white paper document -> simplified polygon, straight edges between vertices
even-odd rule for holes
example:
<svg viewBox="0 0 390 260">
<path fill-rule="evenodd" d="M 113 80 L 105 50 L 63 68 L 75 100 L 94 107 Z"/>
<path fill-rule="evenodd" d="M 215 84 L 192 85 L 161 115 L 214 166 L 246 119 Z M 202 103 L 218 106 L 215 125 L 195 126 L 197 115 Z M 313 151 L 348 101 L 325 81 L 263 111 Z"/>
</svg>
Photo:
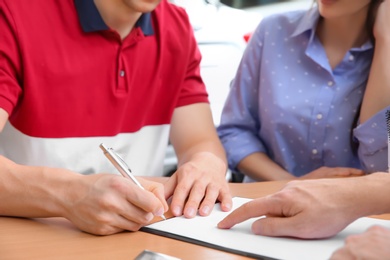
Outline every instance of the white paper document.
<svg viewBox="0 0 390 260">
<path fill-rule="evenodd" d="M 219 204 L 216 204 L 212 213 L 207 217 L 198 216 L 191 219 L 187 219 L 183 217 L 177 217 L 158 222 L 145 227 L 141 230 L 148 232 L 197 244 L 234 253 L 259 259 L 275 259 L 298 260 L 329 259 L 330 255 L 337 249 L 343 246 L 345 238 L 350 235 L 363 233 L 369 227 L 373 225 L 381 225 L 390 228 L 390 221 L 371 218 L 360 218 L 351 224 L 337 235 L 331 238 L 318 240 L 306 240 L 290 238 L 278 238 L 255 235 L 251 232 L 251 224 L 258 218 L 249 220 L 239 224 L 228 230 L 218 229 L 216 224 L 230 213 L 220 211 Z M 233 200 L 234 209 L 238 207 L 251 199 L 236 197 Z"/>
</svg>

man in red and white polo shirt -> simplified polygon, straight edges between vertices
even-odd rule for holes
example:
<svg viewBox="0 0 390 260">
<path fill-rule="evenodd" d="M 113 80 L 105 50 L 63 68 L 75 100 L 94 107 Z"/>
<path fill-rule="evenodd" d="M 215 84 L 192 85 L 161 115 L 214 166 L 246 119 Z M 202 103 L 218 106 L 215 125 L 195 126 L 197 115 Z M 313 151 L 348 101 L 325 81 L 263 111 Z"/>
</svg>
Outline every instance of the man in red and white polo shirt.
<svg viewBox="0 0 390 260">
<path fill-rule="evenodd" d="M 225 155 L 214 128 L 205 87 L 201 79 L 199 66 L 201 57 L 185 11 L 163 0 L 50 0 L 44 1 L 0 0 L 0 129 L 0 199 L 2 203 L 0 215 L 31 217 L 64 216 L 81 229 L 96 234 L 110 234 L 126 230 L 137 230 L 155 215 L 161 215 L 167 208 L 166 199 L 172 195 L 171 211 L 175 214 L 193 218 L 196 214 L 208 215 L 216 200 L 221 200 L 224 211 L 231 208 L 231 198 L 225 178 L 226 166 Z M 179 160 L 179 170 L 163 185 L 140 179 L 146 190 L 141 190 L 125 178 L 112 174 L 116 171 L 99 148 L 100 143 L 113 147 L 119 152 L 137 175 L 150 176 L 161 176 L 168 137 L 173 144 Z"/>
</svg>

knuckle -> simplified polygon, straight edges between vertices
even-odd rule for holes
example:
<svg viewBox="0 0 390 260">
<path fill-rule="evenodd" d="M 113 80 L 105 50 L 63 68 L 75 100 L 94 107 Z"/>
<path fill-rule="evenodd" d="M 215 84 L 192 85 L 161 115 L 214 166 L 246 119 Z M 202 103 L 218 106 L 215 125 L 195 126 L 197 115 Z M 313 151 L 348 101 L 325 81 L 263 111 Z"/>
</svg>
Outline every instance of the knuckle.
<svg viewBox="0 0 390 260">
<path fill-rule="evenodd" d="M 215 192 L 219 190 L 221 186 L 216 182 L 212 182 L 208 183 L 207 189 L 208 191 Z"/>
<path fill-rule="evenodd" d="M 122 177 L 118 177 L 114 176 L 116 177 L 110 179 L 110 181 L 109 185 L 111 189 L 118 191 L 122 193 L 126 191 L 128 187 L 126 186 L 123 178 Z"/>
<path fill-rule="evenodd" d="M 137 231 L 144 225 L 137 224 L 132 225 L 129 229 L 131 231 Z"/>
<path fill-rule="evenodd" d="M 182 193 L 180 194 L 185 193 L 187 192 L 189 188 L 187 187 L 189 186 L 182 183 L 181 184 L 177 186 L 175 190 L 175 194 Z"/>
<path fill-rule="evenodd" d="M 241 207 L 244 213 L 245 212 L 249 212 L 252 208 L 252 203 L 253 203 L 255 202 L 251 202 L 247 203 L 244 203 Z"/>
<path fill-rule="evenodd" d="M 96 214 L 95 216 L 95 220 L 99 228 L 100 227 L 104 226 L 110 223 L 110 217 L 109 219 L 108 215 L 104 214 Z"/>
<path fill-rule="evenodd" d="M 138 225 L 139 227 L 138 228 L 139 230 L 140 226 L 150 223 L 151 219 L 153 219 L 153 217 L 152 213 L 145 213 L 147 214 L 142 214 L 142 215 L 139 219 L 137 224 L 136 222 L 136 226 Z"/>
<path fill-rule="evenodd" d="M 204 179 L 209 175 L 205 174 L 207 172 L 201 168 L 197 167 L 197 165 L 191 162 L 188 162 L 181 167 L 179 173 L 180 171 L 180 176 L 183 178 L 190 178 L 200 180 Z"/>
<path fill-rule="evenodd" d="M 274 193 L 273 199 L 283 201 L 289 201 L 293 200 L 294 196 L 294 191 L 291 189 L 287 190 L 286 190 L 276 193 L 275 195 Z M 295 187 L 294 190 L 296 190 Z"/>
<path fill-rule="evenodd" d="M 111 212 L 115 212 L 118 211 L 118 206 L 114 203 L 112 202 L 116 201 L 111 197 L 113 196 L 106 195 L 100 198 L 98 203 L 101 207 L 102 209 L 107 210 Z"/>
<path fill-rule="evenodd" d="M 187 163 L 187 165 L 186 163 L 184 167 L 183 165 L 183 169 L 182 174 L 186 175 L 190 174 L 194 171 L 196 170 L 196 166 L 195 165 L 191 163 Z"/>
<path fill-rule="evenodd" d="M 104 225 L 105 226 L 99 226 L 96 228 L 94 233 L 98 235 L 107 235 L 112 234 L 112 228 L 110 228 Z"/>
</svg>

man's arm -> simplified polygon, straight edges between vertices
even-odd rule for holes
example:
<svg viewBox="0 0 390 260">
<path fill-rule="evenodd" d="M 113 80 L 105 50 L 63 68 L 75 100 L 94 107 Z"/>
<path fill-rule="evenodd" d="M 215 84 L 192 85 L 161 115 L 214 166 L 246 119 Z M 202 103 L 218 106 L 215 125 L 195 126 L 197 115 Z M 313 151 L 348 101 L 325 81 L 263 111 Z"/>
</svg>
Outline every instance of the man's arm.
<svg viewBox="0 0 390 260">
<path fill-rule="evenodd" d="M 8 119 L 8 114 L 4 109 L 0 108 L 0 133 L 1 133 Z"/>
<path fill-rule="evenodd" d="M 218 228 L 229 228 L 250 218 L 254 218 L 266 215 L 267 217 L 256 220 L 252 227 L 252 231 L 256 234 L 270 236 L 289 236 L 303 238 L 323 238 L 333 236 L 359 217 L 390 212 L 390 191 L 388 187 L 390 184 L 390 175 L 387 173 L 376 173 L 366 176 L 337 179 L 327 179 L 296 181 L 289 182 L 281 191 L 263 198 L 259 198 L 245 204 L 234 211 L 218 224 Z"/>
<path fill-rule="evenodd" d="M 146 190 L 142 190 L 131 181 L 118 175 L 110 174 L 97 174 L 85 176 L 63 169 L 19 165 L 0 155 L 0 216 L 37 217 L 64 217 L 70 220 L 81 230 L 95 234 L 104 235 L 112 234 L 125 230 L 138 230 L 141 226 L 150 222 L 153 217 L 162 215 L 168 208 L 164 197 L 163 186 L 157 183 L 140 180 Z M 0 108 L 0 129 L 3 128 L 8 118 L 8 114 Z"/>
<path fill-rule="evenodd" d="M 226 211 L 231 209 L 232 201 L 225 175 L 227 170 L 227 165 L 224 151 L 217 134 L 213 122 L 209 105 L 205 103 L 199 103 L 180 107 L 175 109 L 171 123 L 171 127 L 170 140 L 175 149 L 179 162 L 178 169 L 165 185 L 167 198 L 173 195 L 172 200 L 171 207 L 173 214 L 177 216 L 183 214 L 187 217 L 194 217 L 199 209 L 199 215 L 208 215 L 217 200 L 221 202 L 222 209 Z"/>
</svg>

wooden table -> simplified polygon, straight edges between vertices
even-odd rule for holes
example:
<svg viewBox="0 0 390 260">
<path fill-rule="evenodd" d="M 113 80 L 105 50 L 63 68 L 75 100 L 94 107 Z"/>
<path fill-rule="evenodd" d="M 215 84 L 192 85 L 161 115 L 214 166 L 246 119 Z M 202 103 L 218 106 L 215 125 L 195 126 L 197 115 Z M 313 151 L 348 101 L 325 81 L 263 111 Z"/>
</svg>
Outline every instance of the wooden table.
<svg viewBox="0 0 390 260">
<path fill-rule="evenodd" d="M 147 233 L 141 231 L 137 232 L 123 232 L 118 234 L 107 236 L 97 236 L 88 234 L 78 230 L 74 225 L 67 220 L 63 218 L 29 219 L 20 218 L 0 217 L 0 259 L 4 260 L 13 259 L 80 259 L 85 260 L 92 259 L 96 260 L 101 259 L 107 259 L 122 260 L 120 259 L 132 260 L 145 249 L 166 254 L 187 260 L 196 259 L 221 259 L 226 260 L 235 259 L 249 259 L 249 258 L 224 252 Z M 279 182 L 262 182 L 247 184 L 230 183 L 230 186 L 233 196 L 239 196 L 251 198 L 265 196 L 278 190 L 285 185 L 285 181 Z"/>
<path fill-rule="evenodd" d="M 67 220 L 63 218 L 27 219 L 22 218 L 0 217 L 0 259 L 4 260 L 13 259 L 86 259 L 113 259 L 117 260 L 124 259 L 129 260 L 133 259 L 141 252 L 145 249 L 162 253 L 177 257 L 183 259 L 250 259 L 245 257 L 232 254 L 163 237 L 143 232 L 123 232 L 118 234 L 107 236 L 95 236 L 80 231 L 71 223 Z M 252 198 L 266 195 L 276 191 L 283 186 L 286 182 L 260 182 L 262 183 L 244 184 L 231 183 L 230 185 L 233 196 L 251 197 Z"/>
</svg>

